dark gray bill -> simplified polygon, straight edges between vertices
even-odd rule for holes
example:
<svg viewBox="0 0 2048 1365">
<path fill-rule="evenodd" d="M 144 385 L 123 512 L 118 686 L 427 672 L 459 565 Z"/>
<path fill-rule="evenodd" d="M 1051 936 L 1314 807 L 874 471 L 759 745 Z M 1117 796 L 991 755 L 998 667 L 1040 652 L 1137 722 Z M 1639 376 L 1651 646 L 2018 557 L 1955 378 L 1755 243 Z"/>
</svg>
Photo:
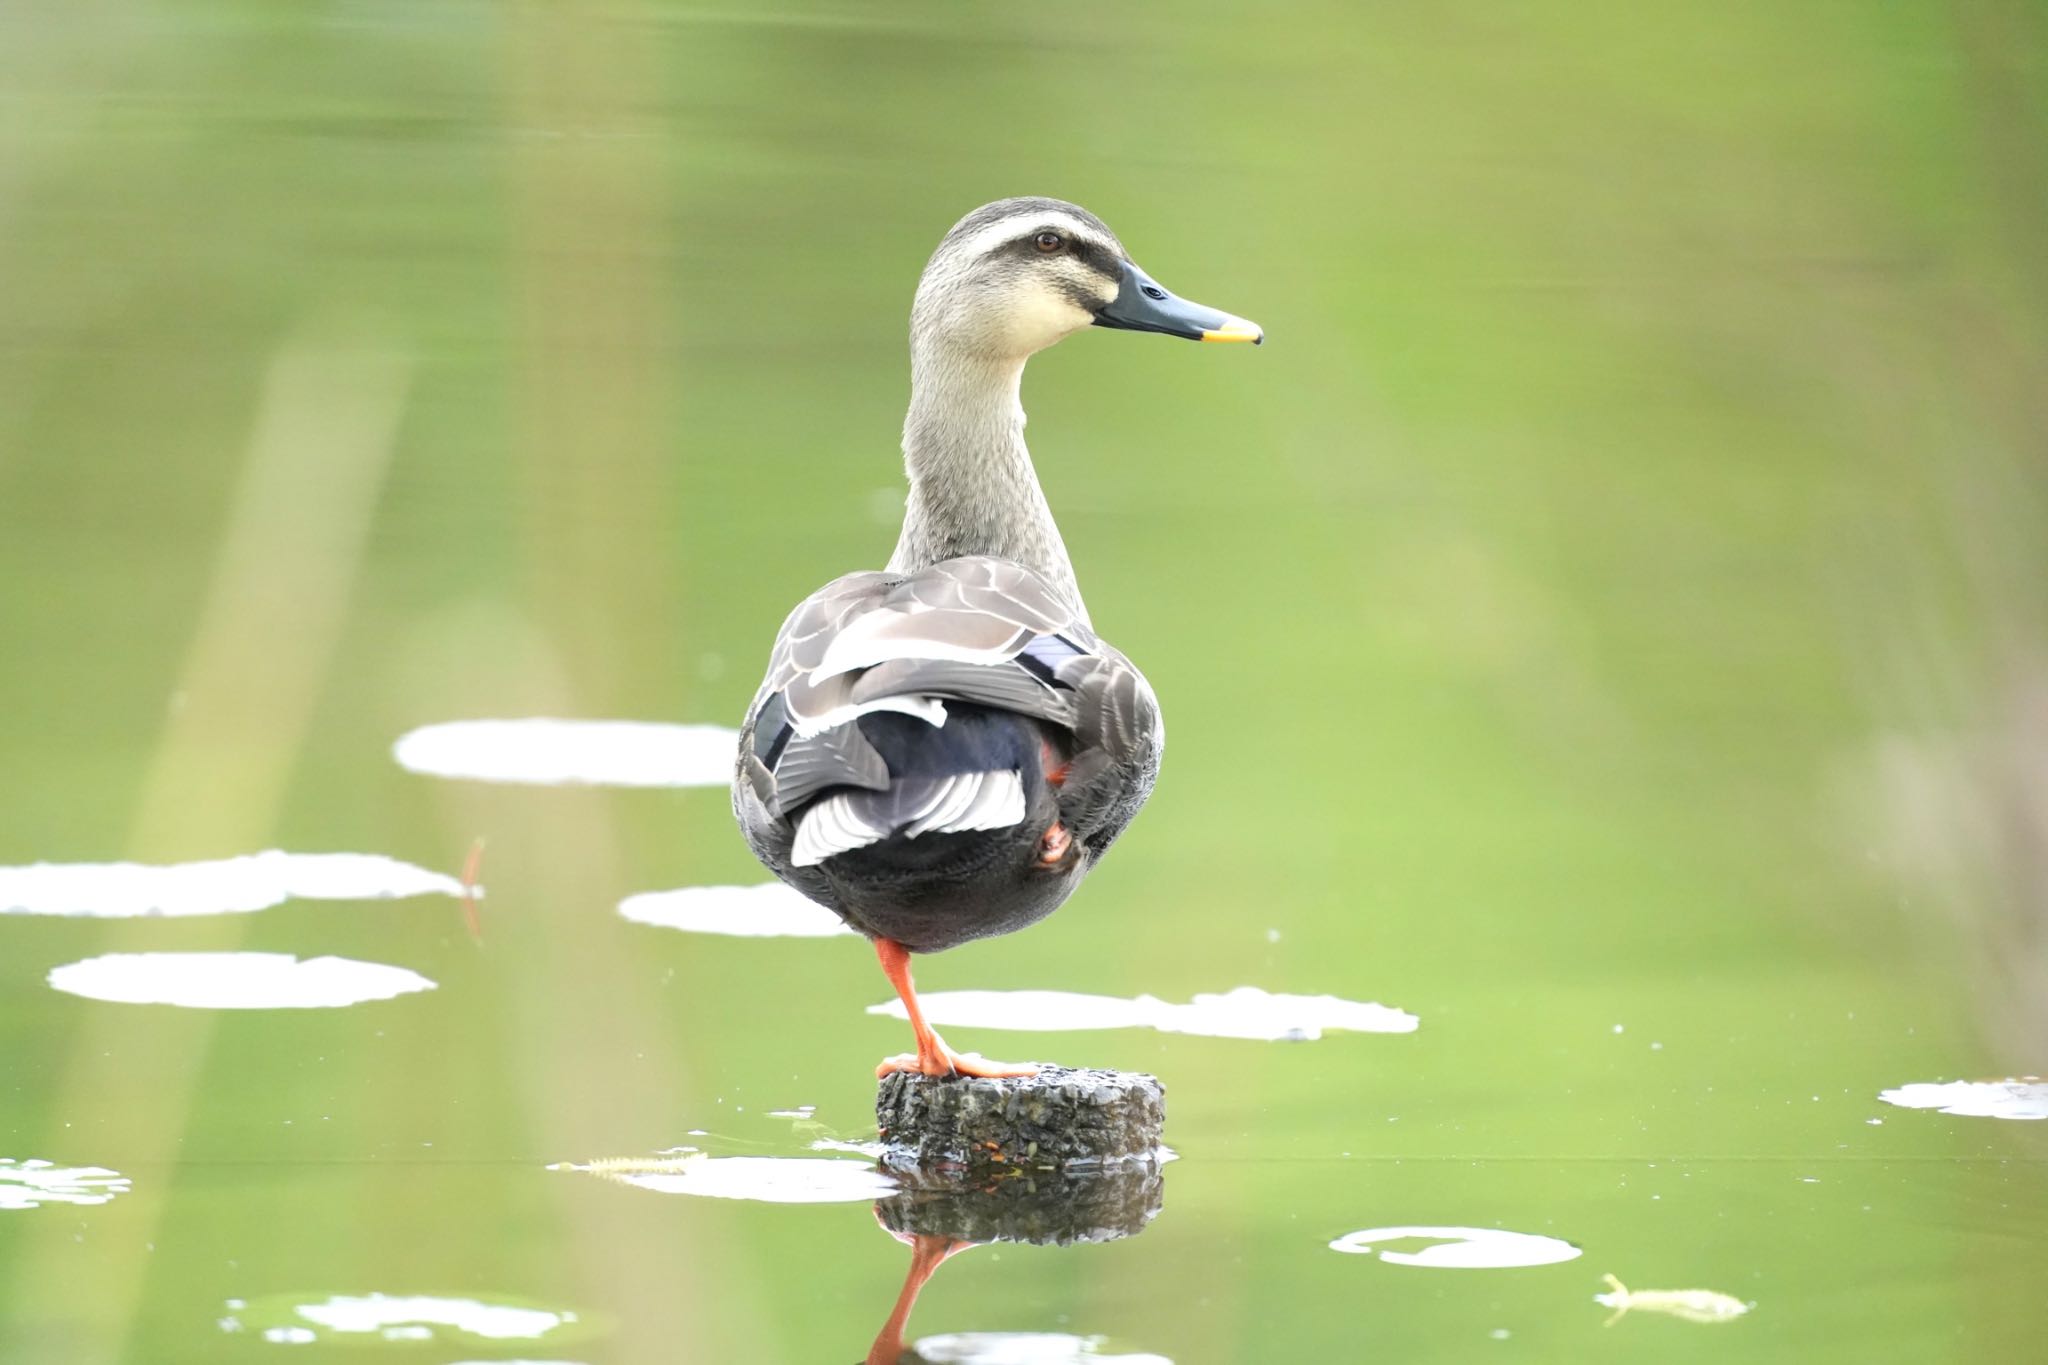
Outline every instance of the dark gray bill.
<svg viewBox="0 0 2048 1365">
<path fill-rule="evenodd" d="M 1094 324 L 1111 328 L 1162 333 L 1201 341 L 1262 343 L 1264 331 L 1255 323 L 1175 296 L 1160 286 L 1132 262 L 1124 261 L 1118 297 L 1096 314 Z"/>
</svg>

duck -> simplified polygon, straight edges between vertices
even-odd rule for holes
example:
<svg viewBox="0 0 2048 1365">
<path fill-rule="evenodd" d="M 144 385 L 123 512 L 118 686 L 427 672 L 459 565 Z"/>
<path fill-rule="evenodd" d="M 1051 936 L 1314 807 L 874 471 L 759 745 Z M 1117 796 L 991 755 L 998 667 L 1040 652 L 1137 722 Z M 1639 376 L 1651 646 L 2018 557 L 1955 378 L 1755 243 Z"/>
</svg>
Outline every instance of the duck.
<svg viewBox="0 0 2048 1365">
<path fill-rule="evenodd" d="M 1219 343 L 1263 343 L 1259 325 L 1172 294 L 1141 269 L 1103 220 L 1067 200 L 1018 196 L 977 207 L 945 232 L 917 283 L 910 319 L 911 397 L 901 441 L 908 489 L 900 535 L 886 567 L 838 576 L 799 602 L 783 622 L 740 731 L 732 795 L 735 817 L 753 853 L 771 873 L 872 941 L 882 969 L 906 1009 L 916 1047 L 876 1068 L 931 1076 L 1030 1077 L 1038 1068 L 952 1051 L 932 1028 L 918 1002 L 909 959 L 1026 927 L 1058 910 L 1122 834 L 1154 789 L 1166 736 L 1155 691 L 1132 661 L 1097 634 L 1024 439 L 1021 379 L 1030 356 L 1091 327 Z"/>
</svg>

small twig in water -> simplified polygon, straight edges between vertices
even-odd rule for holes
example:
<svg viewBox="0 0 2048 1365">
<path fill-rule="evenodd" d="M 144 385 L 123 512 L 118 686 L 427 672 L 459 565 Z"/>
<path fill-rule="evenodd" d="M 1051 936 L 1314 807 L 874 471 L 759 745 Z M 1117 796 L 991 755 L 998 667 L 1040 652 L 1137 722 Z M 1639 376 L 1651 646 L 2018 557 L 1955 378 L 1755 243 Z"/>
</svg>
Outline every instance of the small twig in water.
<svg viewBox="0 0 2048 1365">
<path fill-rule="evenodd" d="M 1748 1312 L 1751 1306 L 1727 1294 L 1703 1289 L 1673 1290 L 1630 1290 L 1615 1276 L 1608 1274 L 1603 1276 L 1611 1292 L 1594 1296 L 1595 1301 L 1614 1310 L 1604 1325 L 1611 1326 L 1631 1310 L 1659 1313 L 1698 1323 L 1727 1322 Z"/>
<path fill-rule="evenodd" d="M 482 932 L 477 899 L 478 879 L 487 839 L 479 835 L 474 841 L 463 865 L 460 878 L 462 889 L 461 901 L 466 927 L 473 941 L 481 944 Z"/>
</svg>

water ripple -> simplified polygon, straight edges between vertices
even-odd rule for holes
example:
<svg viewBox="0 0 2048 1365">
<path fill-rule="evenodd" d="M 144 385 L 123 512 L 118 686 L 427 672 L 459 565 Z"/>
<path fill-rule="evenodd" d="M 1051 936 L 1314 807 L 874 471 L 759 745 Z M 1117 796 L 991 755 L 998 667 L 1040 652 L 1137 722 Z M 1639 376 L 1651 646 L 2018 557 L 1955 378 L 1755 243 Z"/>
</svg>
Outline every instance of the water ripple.
<svg viewBox="0 0 2048 1365">
<path fill-rule="evenodd" d="M 578 1164 L 560 1163 L 548 1169 L 576 1171 L 657 1193 L 784 1204 L 868 1202 L 898 1194 L 898 1183 L 869 1162 L 828 1158 L 750 1156 L 714 1157 L 699 1151 L 685 1150 L 662 1157 L 607 1159 Z"/>
<path fill-rule="evenodd" d="M 0 1210 L 21 1210 L 48 1204 L 97 1205 L 106 1203 L 131 1189 L 131 1180 L 114 1171 L 98 1167 L 63 1167 L 47 1160 L 0 1158 Z"/>
<path fill-rule="evenodd" d="M 1878 1099 L 1895 1106 L 1918 1109 L 1935 1109 L 1943 1113 L 1962 1116 L 2025 1120 L 2048 1120 L 2048 1083 L 2035 1076 L 1991 1081 L 1957 1081 L 1945 1083 L 1914 1083 L 1881 1091 Z"/>
<path fill-rule="evenodd" d="M 932 1365 L 1085 1365 L 1089 1362 L 1115 1362 L 1121 1365 L 1173 1365 L 1169 1358 L 1151 1353 L 1114 1353 L 1103 1350 L 1103 1338 L 1051 1333 L 981 1332 L 944 1334 L 923 1338 L 913 1344 L 911 1360 Z"/>
<path fill-rule="evenodd" d="M 780 882 L 740 886 L 706 886 L 633 894 L 619 904 L 618 913 L 628 921 L 689 932 L 748 937 L 819 937 L 852 935 L 856 933 L 833 913 Z"/>
<path fill-rule="evenodd" d="M 722 726 L 661 724 L 635 721 L 524 718 L 456 721 L 425 726 L 406 733 L 393 744 L 393 758 L 408 771 L 437 777 L 539 785 L 602 785 L 636 787 L 725 786 L 733 779 L 738 731 Z"/>
<path fill-rule="evenodd" d="M 330 956 L 300 960 L 289 954 L 256 952 L 111 953 L 53 968 L 47 982 L 57 990 L 84 998 L 115 1003 L 162 1004 L 201 1009 L 274 1009 L 342 1007 L 436 988 L 434 982 L 408 969 Z"/>
<path fill-rule="evenodd" d="M 331 1341 L 355 1344 L 354 1339 L 368 1337 L 395 1342 L 417 1342 L 449 1339 L 471 1342 L 538 1340 L 579 1322 L 577 1314 L 510 1300 L 371 1293 L 366 1295 L 331 1295 L 324 1300 L 308 1301 L 298 1296 L 271 1296 L 253 1301 L 231 1300 L 217 1326 L 229 1334 L 249 1333 L 270 1341 L 297 1344 Z"/>
<path fill-rule="evenodd" d="M 1047 990 L 931 992 L 918 995 L 927 1016 L 933 1024 L 1025 1031 L 1080 1031 L 1146 1026 L 1167 1033 L 1272 1041 L 1315 1041 L 1327 1030 L 1382 1033 L 1411 1033 L 1420 1025 L 1416 1015 L 1375 1003 L 1348 1001 L 1327 995 L 1306 996 L 1271 993 L 1246 985 L 1222 994 L 1196 994 L 1190 1003 L 1174 1004 L 1148 995 L 1126 998 Z M 908 1018 L 900 1000 L 868 1007 L 867 1014 Z"/>
<path fill-rule="evenodd" d="M 1351 1254 L 1377 1254 L 1380 1260 L 1394 1264 L 1440 1268 L 1504 1268 L 1538 1266 L 1569 1261 L 1582 1255 L 1581 1249 L 1559 1238 L 1497 1229 L 1450 1226 L 1403 1226 L 1375 1228 L 1351 1233 L 1330 1243 L 1330 1249 Z M 1428 1240 L 1434 1243 L 1411 1252 L 1388 1250 L 1383 1244 L 1411 1239 Z"/>
<path fill-rule="evenodd" d="M 270 850 L 231 858 L 162 865 L 127 863 L 38 864 L 0 868 L 0 914 L 119 918 L 244 913 L 271 908 L 292 899 L 357 900 L 396 899 L 432 894 L 461 897 L 465 890 L 457 879 L 381 855 L 352 853 L 292 853 Z"/>
</svg>

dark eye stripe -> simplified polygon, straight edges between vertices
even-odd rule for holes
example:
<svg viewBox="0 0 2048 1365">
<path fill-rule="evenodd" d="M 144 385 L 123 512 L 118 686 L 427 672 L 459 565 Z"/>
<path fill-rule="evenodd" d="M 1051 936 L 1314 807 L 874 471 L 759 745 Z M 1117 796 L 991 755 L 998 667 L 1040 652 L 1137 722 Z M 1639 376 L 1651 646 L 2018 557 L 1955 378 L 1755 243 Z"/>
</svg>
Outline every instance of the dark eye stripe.
<svg viewBox="0 0 2048 1365">
<path fill-rule="evenodd" d="M 1113 283 L 1120 283 L 1122 275 L 1121 264 L 1114 254 L 1097 245 L 1076 239 L 1069 239 L 1069 247 L 1074 256 L 1096 273 Z"/>
<path fill-rule="evenodd" d="M 1042 232 L 1053 232 L 1063 237 L 1067 253 L 1112 284 L 1121 283 L 1121 258 L 1110 249 L 1053 227 L 1039 227 L 989 249 L 984 258 L 1005 255 L 1033 260 L 1043 260 L 1058 254 L 1038 250 L 1036 239 Z"/>
</svg>

